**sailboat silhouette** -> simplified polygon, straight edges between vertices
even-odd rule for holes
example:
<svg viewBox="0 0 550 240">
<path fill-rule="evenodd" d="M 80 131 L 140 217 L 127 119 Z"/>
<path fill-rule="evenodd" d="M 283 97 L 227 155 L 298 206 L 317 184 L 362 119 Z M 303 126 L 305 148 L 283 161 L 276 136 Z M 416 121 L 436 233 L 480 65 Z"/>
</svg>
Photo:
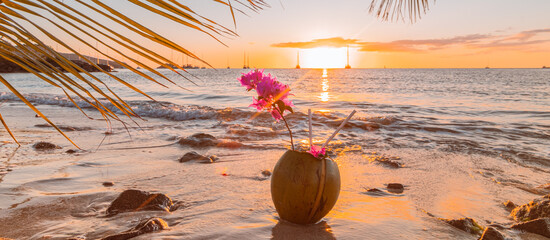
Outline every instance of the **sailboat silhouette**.
<svg viewBox="0 0 550 240">
<path fill-rule="evenodd" d="M 345 69 L 351 69 L 351 67 L 349 63 L 349 44 L 347 47 L 347 63 L 345 67 Z"/>
<path fill-rule="evenodd" d="M 299 51 L 298 49 L 297 56 L 297 64 L 295 68 L 298 69 L 300 69 L 301 68 L 299 62 Z"/>
<path fill-rule="evenodd" d="M 246 60 L 247 60 L 247 56 L 245 51 L 244 53 L 243 64 L 243 69 L 249 69 L 249 65 L 248 67 Z"/>
</svg>

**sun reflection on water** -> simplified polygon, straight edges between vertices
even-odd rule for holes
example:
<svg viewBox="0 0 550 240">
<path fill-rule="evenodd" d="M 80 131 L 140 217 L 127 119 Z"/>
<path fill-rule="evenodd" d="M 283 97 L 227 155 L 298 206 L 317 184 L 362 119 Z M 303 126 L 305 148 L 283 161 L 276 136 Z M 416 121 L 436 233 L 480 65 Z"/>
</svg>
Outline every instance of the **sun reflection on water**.
<svg viewBox="0 0 550 240">
<path fill-rule="evenodd" d="M 330 87 L 328 78 L 328 74 L 327 69 L 323 69 L 321 85 L 322 89 L 322 91 L 319 97 L 320 98 L 322 102 L 328 102 L 329 98 L 330 100 L 329 89 Z"/>
</svg>

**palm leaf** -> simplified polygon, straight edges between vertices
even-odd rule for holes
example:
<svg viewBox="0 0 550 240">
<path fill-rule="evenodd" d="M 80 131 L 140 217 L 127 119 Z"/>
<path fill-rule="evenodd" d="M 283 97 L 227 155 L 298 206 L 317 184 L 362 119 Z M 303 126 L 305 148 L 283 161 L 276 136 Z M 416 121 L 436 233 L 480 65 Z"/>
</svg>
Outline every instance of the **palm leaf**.
<svg viewBox="0 0 550 240">
<path fill-rule="evenodd" d="M 18 141 L 16 139 L 12 132 L 10 130 L 7 124 L 4 120 L 1 114 L 0 115 L 0 120 L 2 123 L 2 124 L 12 138 L 16 143 L 16 144 L 20 145 Z"/>
<path fill-rule="evenodd" d="M 421 18 L 422 14 L 425 14 L 428 9 L 429 11 L 429 0 L 372 0 L 369 8 L 369 12 L 374 13 L 380 18 L 385 21 L 396 21 L 408 19 L 412 23 Z"/>
<path fill-rule="evenodd" d="M 48 41 L 58 44 L 77 56 L 98 71 L 103 73 L 132 90 L 152 100 L 153 98 L 126 81 L 110 73 L 74 49 L 74 44 L 83 44 L 94 51 L 103 58 L 111 60 L 151 82 L 166 87 L 167 85 L 127 64 L 125 60 L 145 69 L 169 83 L 182 88 L 177 82 L 144 63 L 129 55 L 130 53 L 171 70 L 190 83 L 194 84 L 185 69 L 162 55 L 138 43 L 146 40 L 156 43 L 159 47 L 184 54 L 205 64 L 211 66 L 189 50 L 129 17 L 124 13 L 124 9 L 116 9 L 103 1 L 97 0 L 84 1 L 76 0 L 69 5 L 60 0 L 35 0 L 0 0 L 0 58 L 11 63 L 36 76 L 41 80 L 61 90 L 70 101 L 84 114 L 88 116 L 73 98 L 80 99 L 100 112 L 106 122 L 110 123 L 111 119 L 125 123 L 105 102 L 109 103 L 129 119 L 140 118 L 129 105 L 97 77 L 49 47 L 37 34 L 45 35 Z M 129 2 L 165 19 L 202 33 L 217 40 L 223 45 L 221 38 L 237 36 L 236 32 L 197 13 L 181 1 L 171 0 L 130 0 Z M 0 75 L 0 82 L 23 102 L 76 146 L 64 133 L 4 78 Z M 255 12 L 269 6 L 262 0 L 232 0 L 241 7 Z M 228 6 L 236 29 L 235 12 L 245 14 L 244 10 L 234 7 L 229 0 L 209 0 L 213 4 Z M 105 17 L 108 22 L 103 24 L 74 7 Z M 120 56 L 116 57 L 105 52 L 93 45 L 99 43 Z M 0 114 L 0 119 L 4 127 L 17 143 L 15 137 Z M 127 29 L 129 33 L 122 34 L 114 30 L 117 26 Z M 54 33 L 62 32 L 63 37 Z M 23 26 L 32 26 L 31 30 Z M 79 36 L 86 36 L 89 41 Z M 139 36 L 130 38 L 131 34 Z M 50 28 L 46 29 L 46 22 Z"/>
</svg>

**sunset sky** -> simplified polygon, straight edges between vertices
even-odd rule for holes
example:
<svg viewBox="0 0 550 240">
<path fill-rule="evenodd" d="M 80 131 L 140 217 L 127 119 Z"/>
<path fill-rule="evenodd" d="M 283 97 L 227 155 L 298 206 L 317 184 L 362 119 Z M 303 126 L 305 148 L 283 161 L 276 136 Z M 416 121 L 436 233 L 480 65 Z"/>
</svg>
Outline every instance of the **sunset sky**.
<svg viewBox="0 0 550 240">
<path fill-rule="evenodd" d="M 350 46 L 350 65 L 355 68 L 468 68 L 490 67 L 495 68 L 537 68 L 550 65 L 550 1 L 542 0 L 517 1 L 513 0 L 490 0 L 436 1 L 422 18 L 413 24 L 406 22 L 383 22 L 368 12 L 370 0 L 348 0 L 342 1 L 308 0 L 292 1 L 268 1 L 271 7 L 256 13 L 248 11 L 248 16 L 236 14 L 238 37 L 219 37 L 227 47 L 206 35 L 166 20 L 161 20 L 126 2 L 118 1 L 108 4 L 125 6 L 128 16 L 134 18 L 185 47 L 216 67 L 224 68 L 228 65 L 234 68 L 242 67 L 244 51 L 250 56 L 250 67 L 265 68 L 293 68 L 296 64 L 296 53 L 300 51 L 300 65 L 305 68 L 344 67 L 346 63 L 346 46 Z M 228 8 L 210 1 L 195 0 L 187 2 L 194 10 L 234 30 L 232 17 Z M 168 50 L 158 50 L 179 63 L 198 64 Z"/>
</svg>

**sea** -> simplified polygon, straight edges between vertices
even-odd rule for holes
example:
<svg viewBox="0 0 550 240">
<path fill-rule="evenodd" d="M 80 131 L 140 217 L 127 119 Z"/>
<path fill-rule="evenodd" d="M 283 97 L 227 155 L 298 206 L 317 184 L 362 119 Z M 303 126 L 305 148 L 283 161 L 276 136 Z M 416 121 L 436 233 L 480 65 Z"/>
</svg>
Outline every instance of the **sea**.
<svg viewBox="0 0 550 240">
<path fill-rule="evenodd" d="M 18 239 L 64 239 L 72 237 L 94 239 L 130 229 L 142 218 L 156 216 L 154 212 L 132 213 L 111 218 L 105 216 L 104 210 L 121 191 L 130 188 L 164 193 L 185 204 L 183 210 L 160 214 L 171 226 L 170 230 L 143 235 L 137 239 L 380 239 L 476 239 L 473 235 L 456 230 L 433 217 L 446 218 L 472 217 L 483 225 L 512 223 L 501 203 L 510 200 L 520 204 L 550 192 L 550 77 L 549 69 L 262 69 L 290 87 L 294 113 L 285 116 L 293 135 L 295 149 L 305 150 L 309 147 L 308 110 L 312 111 L 312 132 L 314 144 L 321 145 L 353 110 L 357 112 L 328 146 L 329 154 L 338 162 L 342 179 L 342 191 L 334 209 L 320 223 L 303 228 L 280 220 L 271 202 L 269 191 L 269 179 L 260 174 L 262 170 L 271 170 L 280 156 L 292 146 L 284 122 L 277 122 L 268 114 L 249 106 L 256 92 L 248 91 L 236 80 L 249 69 L 190 69 L 186 72 L 161 69 L 161 73 L 175 83 L 140 69 L 163 85 L 156 84 L 128 70 L 119 70 L 113 74 L 147 93 L 151 98 L 146 97 L 105 74 L 93 73 L 103 82 L 96 82 L 99 88 L 117 93 L 140 117 L 129 118 L 95 92 L 94 95 L 121 118 L 107 121 L 84 100 L 75 99 L 83 113 L 64 94 L 62 89 L 52 86 L 35 76 L 23 73 L 1 75 L 65 132 L 78 148 L 49 126 L 4 86 L 0 86 L 0 113 L 22 145 L 17 146 L 5 130 L 0 132 L 0 236 Z M 177 145 L 177 140 L 198 133 L 208 133 L 227 143 L 224 147 L 197 148 Z M 221 160 L 213 164 L 179 163 L 178 158 L 191 150 L 205 155 L 214 154 Z M 39 141 L 53 142 L 61 148 L 46 152 L 34 150 L 32 146 Z M 387 192 L 386 183 L 399 182 L 406 187 L 402 194 Z M 373 188 L 381 189 L 383 194 L 370 194 Z M 102 185 L 104 181 L 114 182 L 113 188 Z M 522 238 L 520 233 L 508 232 L 509 236 Z M 68 149 L 76 150 L 75 154 L 66 153 Z M 5 223 L 13 223 L 7 231 Z"/>
</svg>

